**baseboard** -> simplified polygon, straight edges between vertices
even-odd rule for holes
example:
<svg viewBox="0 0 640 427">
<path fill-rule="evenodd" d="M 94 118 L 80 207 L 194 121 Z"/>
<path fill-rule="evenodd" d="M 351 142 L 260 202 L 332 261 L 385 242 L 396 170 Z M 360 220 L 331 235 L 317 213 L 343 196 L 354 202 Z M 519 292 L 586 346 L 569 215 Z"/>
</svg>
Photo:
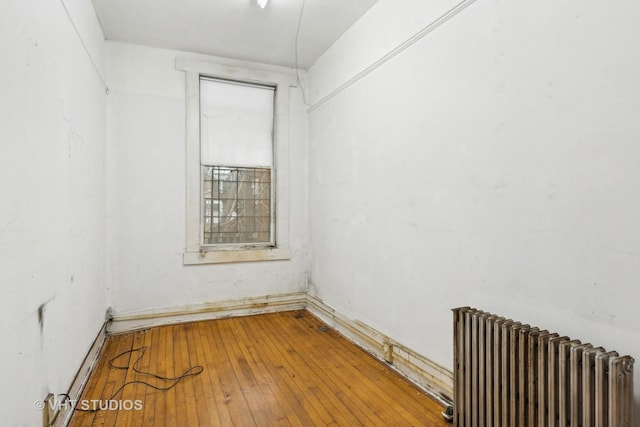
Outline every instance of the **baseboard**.
<svg viewBox="0 0 640 427">
<path fill-rule="evenodd" d="M 419 387 L 445 404 L 451 404 L 453 393 L 453 373 L 418 353 L 365 324 L 359 321 L 350 319 L 339 313 L 316 296 L 307 294 L 307 302 L 306 309 L 328 325 L 378 359 L 386 363 L 396 371 Z"/>
<path fill-rule="evenodd" d="M 318 297 L 302 292 L 227 300 L 217 302 L 171 307 L 155 308 L 123 312 L 115 312 L 107 327 L 107 334 L 124 333 L 163 325 L 240 316 L 305 309 L 360 347 L 388 365 L 420 388 L 445 404 L 449 404 L 453 395 L 453 373 L 420 354 L 369 326 L 359 321 L 348 318 L 326 304 Z"/>
<path fill-rule="evenodd" d="M 164 307 L 122 312 L 115 312 L 107 329 L 108 334 L 129 332 L 163 325 L 240 316 L 304 309 L 306 305 L 306 292 L 301 292 L 293 293 L 225 300 L 217 302 L 187 305 L 175 307 Z"/>
<path fill-rule="evenodd" d="M 91 373 L 97 361 L 105 341 L 107 333 L 107 322 L 105 322 L 98 333 L 74 378 L 67 393 L 71 401 L 77 402 L 80 398 L 89 379 Z M 57 414 L 52 426 L 59 427 L 67 426 L 73 414 L 73 405 L 60 405 L 60 410 Z"/>
</svg>

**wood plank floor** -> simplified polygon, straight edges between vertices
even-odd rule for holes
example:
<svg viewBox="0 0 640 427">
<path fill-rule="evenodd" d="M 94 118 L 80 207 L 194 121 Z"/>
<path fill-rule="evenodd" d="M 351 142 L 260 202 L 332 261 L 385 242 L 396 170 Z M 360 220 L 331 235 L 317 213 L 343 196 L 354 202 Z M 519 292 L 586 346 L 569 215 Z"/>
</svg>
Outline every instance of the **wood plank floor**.
<svg viewBox="0 0 640 427">
<path fill-rule="evenodd" d="M 76 411 L 69 426 L 183 426 L 187 427 L 234 426 L 448 426 L 441 416 L 441 405 L 331 329 L 325 330 L 321 322 L 306 311 L 296 311 L 172 325 L 108 337 L 97 365 L 77 406 L 81 409 L 104 408 L 95 412 Z M 133 366 L 142 353 L 136 366 L 138 371 L 152 373 L 160 377 L 177 378 L 194 366 L 193 374 L 202 369 L 202 374 L 186 377 L 180 381 L 163 380 L 154 376 L 137 372 Z M 110 366 L 109 361 L 123 352 L 127 352 L 111 363 L 119 369 Z M 175 387 L 166 390 L 159 390 L 146 384 L 161 388 Z M 143 353 L 137 349 L 145 346 L 147 350 Z M 117 392 L 111 403 L 106 401 Z M 118 392 L 126 382 L 131 382 Z"/>
</svg>

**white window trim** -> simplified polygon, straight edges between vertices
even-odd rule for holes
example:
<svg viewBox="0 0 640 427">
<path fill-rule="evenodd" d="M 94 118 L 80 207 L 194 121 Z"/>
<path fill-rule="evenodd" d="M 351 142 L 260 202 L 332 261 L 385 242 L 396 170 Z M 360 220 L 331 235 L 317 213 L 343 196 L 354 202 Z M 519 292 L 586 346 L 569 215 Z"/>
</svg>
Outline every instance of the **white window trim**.
<svg viewBox="0 0 640 427">
<path fill-rule="evenodd" d="M 186 79 L 186 244 L 183 259 L 183 265 L 226 263 L 253 261 L 284 260 L 290 259 L 289 236 L 289 178 L 290 174 L 289 141 L 289 87 L 296 84 L 295 79 L 292 75 L 275 71 L 251 69 L 186 58 L 176 58 L 176 69 L 185 72 Z M 202 76 L 275 86 L 274 136 L 273 141 L 273 182 L 275 194 L 275 247 L 254 248 L 243 246 L 201 246 L 200 226 L 201 206 L 200 128 L 200 76 Z"/>
</svg>

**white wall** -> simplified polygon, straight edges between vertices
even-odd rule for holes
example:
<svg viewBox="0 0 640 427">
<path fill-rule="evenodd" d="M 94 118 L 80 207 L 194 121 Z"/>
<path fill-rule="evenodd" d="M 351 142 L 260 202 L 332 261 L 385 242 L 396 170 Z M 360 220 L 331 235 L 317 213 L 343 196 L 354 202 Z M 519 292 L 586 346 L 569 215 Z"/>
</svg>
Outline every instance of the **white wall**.
<svg viewBox="0 0 640 427">
<path fill-rule="evenodd" d="M 369 324 L 445 366 L 452 368 L 451 307 L 470 305 L 556 331 L 640 358 L 640 261 L 640 191 L 640 144 L 640 54 L 633 41 L 640 39 L 640 4 L 627 0 L 609 4 L 574 0 L 562 2 L 479 0 L 455 18 L 310 113 L 311 291 L 335 308 Z M 312 104 L 386 53 L 371 48 L 372 40 L 405 40 L 417 22 L 425 26 L 438 15 L 410 1 L 381 0 L 309 70 Z M 456 2 L 441 2 L 442 13 Z M 640 367 L 634 380 L 640 384 Z"/>
<path fill-rule="evenodd" d="M 310 76 L 313 80 L 310 91 L 311 104 L 332 92 L 338 84 L 342 84 L 388 53 L 455 5 L 459 1 L 445 0 L 403 0 L 400 8 L 397 2 L 379 1 L 366 13 L 322 55 L 309 71 Z M 377 28 L 376 32 L 371 30 Z"/>
<path fill-rule="evenodd" d="M 110 303 L 116 312 L 156 307 L 171 307 L 230 299 L 304 291 L 305 276 L 307 213 L 307 127 L 306 114 L 298 90 L 291 88 L 290 154 L 289 207 L 289 231 L 292 260 L 209 265 L 183 266 L 182 259 L 185 243 L 185 74 L 175 69 L 175 57 L 206 58 L 220 63 L 254 68 L 271 67 L 186 53 L 111 42 L 107 42 L 108 83 L 111 91 L 108 98 L 109 190 L 109 219 L 114 233 L 110 235 Z"/>
<path fill-rule="evenodd" d="M 105 289 L 105 143 L 106 97 L 104 87 L 60 1 L 41 1 L 7 0 L 0 3 L 0 221 L 0 282 L 3 294 L 0 300 L 0 384 L 2 424 L 17 426 L 36 426 L 42 424 L 42 413 L 34 408 L 34 401 L 45 397 L 48 392 L 62 393 L 66 391 L 104 320 L 106 306 Z M 93 10 L 79 1 L 69 1 L 67 7 L 98 69 L 103 72 L 103 37 Z"/>
</svg>

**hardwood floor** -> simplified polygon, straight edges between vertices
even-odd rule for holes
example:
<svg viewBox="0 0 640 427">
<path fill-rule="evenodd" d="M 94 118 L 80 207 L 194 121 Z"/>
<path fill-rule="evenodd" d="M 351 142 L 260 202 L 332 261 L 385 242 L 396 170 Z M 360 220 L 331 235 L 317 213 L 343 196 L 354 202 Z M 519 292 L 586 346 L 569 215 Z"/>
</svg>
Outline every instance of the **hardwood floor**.
<svg viewBox="0 0 640 427">
<path fill-rule="evenodd" d="M 331 329 L 325 329 L 320 321 L 305 311 L 297 311 L 172 325 L 108 337 L 98 363 L 77 406 L 81 409 L 106 408 L 95 412 L 75 411 L 70 426 L 272 426 L 447 426 L 441 415 L 441 405 Z M 149 372 L 161 377 L 178 377 L 193 367 L 194 374 L 200 370 L 202 365 L 202 373 L 179 380 L 164 380 L 139 372 Z M 138 372 L 132 368 L 142 352 L 136 349 L 147 346 L 136 366 Z M 118 369 L 111 367 L 108 361 L 123 352 L 127 352 L 112 362 Z M 110 401 L 106 401 L 126 383 L 131 381 Z M 158 390 L 144 383 L 160 388 L 174 387 L 167 390 Z"/>
</svg>

